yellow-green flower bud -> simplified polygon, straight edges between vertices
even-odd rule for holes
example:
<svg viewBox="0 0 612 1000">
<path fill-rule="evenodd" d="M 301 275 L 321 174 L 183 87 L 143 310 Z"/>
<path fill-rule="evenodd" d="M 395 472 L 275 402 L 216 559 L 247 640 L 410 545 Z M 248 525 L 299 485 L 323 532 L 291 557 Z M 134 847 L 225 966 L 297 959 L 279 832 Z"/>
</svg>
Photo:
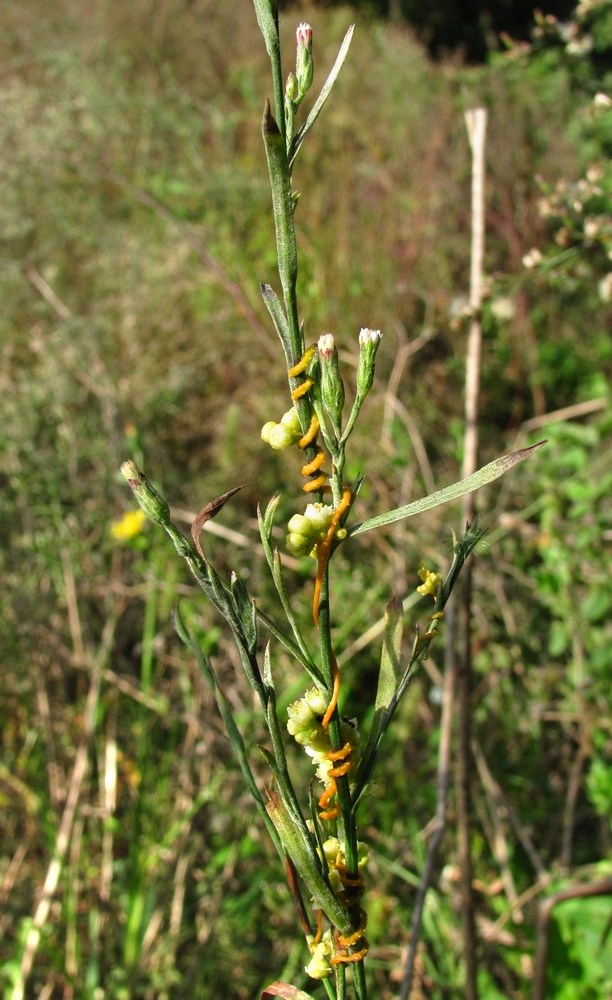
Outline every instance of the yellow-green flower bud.
<svg viewBox="0 0 612 1000">
<path fill-rule="evenodd" d="M 327 707 L 324 696 L 315 688 L 311 688 L 304 694 L 304 699 L 315 716 L 323 717 L 325 715 Z"/>
<path fill-rule="evenodd" d="M 375 359 L 379 344 L 382 336 L 379 330 L 371 330 L 367 328 L 362 328 L 359 335 L 360 352 L 359 356 L 356 379 L 357 391 L 359 397 L 364 398 L 370 390 L 373 383 L 375 366 Z"/>
<path fill-rule="evenodd" d="M 280 420 L 281 425 L 287 429 L 287 431 L 295 437 L 302 437 L 302 432 L 298 414 L 296 409 L 293 407 L 284 413 Z"/>
<path fill-rule="evenodd" d="M 287 711 L 289 717 L 289 721 L 287 725 L 288 731 L 292 735 L 307 727 L 311 727 L 314 721 L 314 715 L 310 707 L 305 699 L 298 699 L 297 701 L 289 705 Z"/>
<path fill-rule="evenodd" d="M 307 941 L 312 953 L 312 957 L 305 969 L 306 972 L 311 978 L 320 980 L 328 977 L 333 970 L 330 960 L 333 953 L 333 946 L 331 932 L 328 928 L 323 935 L 320 941 L 315 946 L 314 939 L 310 934 L 307 938 Z"/>
<path fill-rule="evenodd" d="M 305 748 L 307 752 L 317 747 L 323 742 L 327 750 L 329 747 L 329 742 L 325 738 L 325 732 L 318 723 L 313 723 L 312 727 L 299 729 L 296 733 L 291 731 L 291 723 L 287 723 L 287 728 L 291 735 L 293 735 L 297 743 Z"/>
<path fill-rule="evenodd" d="M 332 334 L 327 333 L 320 337 L 317 345 L 320 363 L 321 377 L 320 385 L 322 401 L 329 416 L 335 433 L 339 437 L 341 433 L 341 421 L 345 398 L 345 391 L 339 369 L 338 354 Z"/>
<path fill-rule="evenodd" d="M 302 437 L 302 432 L 297 412 L 294 407 L 281 416 L 280 424 L 270 420 L 262 427 L 261 434 L 262 440 L 270 445 L 274 450 L 282 450 L 296 443 Z"/>
<path fill-rule="evenodd" d="M 298 99 L 299 93 L 298 83 L 295 74 L 289 73 L 286 84 L 285 93 L 286 100 L 293 103 Z"/>
<path fill-rule="evenodd" d="M 338 853 L 343 849 L 341 843 L 337 837 L 329 837 L 323 844 L 323 849 L 325 857 L 328 863 L 332 864 L 335 863 Z"/>
<path fill-rule="evenodd" d="M 299 514 L 293 515 L 288 523 L 289 532 L 286 539 L 287 548 L 294 556 L 301 556 L 311 554 L 316 545 L 324 539 L 330 524 L 334 511 L 332 506 L 316 503 L 308 504 L 303 515 Z"/>
</svg>

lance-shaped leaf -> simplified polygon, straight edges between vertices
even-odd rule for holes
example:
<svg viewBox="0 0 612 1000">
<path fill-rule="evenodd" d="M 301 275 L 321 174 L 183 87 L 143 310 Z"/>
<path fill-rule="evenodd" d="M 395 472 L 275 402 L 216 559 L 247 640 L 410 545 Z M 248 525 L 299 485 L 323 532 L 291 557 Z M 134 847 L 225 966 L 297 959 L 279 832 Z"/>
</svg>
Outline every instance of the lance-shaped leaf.
<svg viewBox="0 0 612 1000">
<path fill-rule="evenodd" d="M 293 367 L 293 358 L 289 325 L 282 305 L 277 295 L 269 284 L 263 283 L 260 286 L 262 296 L 282 345 L 285 356 L 287 368 Z"/>
<path fill-rule="evenodd" d="M 301 832 L 296 826 L 283 803 L 280 795 L 276 791 L 267 790 L 268 801 L 266 807 L 267 811 L 288 854 L 311 895 L 315 906 L 321 908 L 330 922 L 346 937 L 354 933 L 354 929 L 351 924 L 346 910 L 336 898 L 313 856 L 314 850 L 311 843 L 307 845 Z"/>
<path fill-rule="evenodd" d="M 547 442 L 541 441 L 529 447 L 518 450 L 495 460 L 463 480 L 412 503 L 367 520 L 349 529 L 348 533 L 349 537 L 362 534 L 375 528 L 379 528 L 426 511 L 463 496 L 495 480 L 516 465 L 530 457 Z"/>
<path fill-rule="evenodd" d="M 387 708 L 398 687 L 402 674 L 400 659 L 403 628 L 403 609 L 402 602 L 394 596 L 385 610 L 383 647 L 375 706 L 375 712 Z"/>
<path fill-rule="evenodd" d="M 254 602 L 250 597 L 245 586 L 232 570 L 231 579 L 231 590 L 237 614 L 240 620 L 247 642 L 247 647 L 250 654 L 254 653 L 257 647 L 257 627 L 256 610 Z"/>
<path fill-rule="evenodd" d="M 320 113 L 342 68 L 347 55 L 354 31 L 354 25 L 351 25 L 345 36 L 333 67 L 319 95 L 304 124 L 296 135 L 291 145 L 289 160 L 290 169 L 292 168 L 299 150 L 306 136 L 314 125 Z"/>
<path fill-rule="evenodd" d="M 366 745 L 361 755 L 357 776 L 359 785 L 365 786 L 370 779 L 381 737 L 388 723 L 388 710 L 393 701 L 402 679 L 402 672 L 400 660 L 403 629 L 403 609 L 402 602 L 394 597 L 385 609 L 383 645 L 374 714 Z"/>
</svg>

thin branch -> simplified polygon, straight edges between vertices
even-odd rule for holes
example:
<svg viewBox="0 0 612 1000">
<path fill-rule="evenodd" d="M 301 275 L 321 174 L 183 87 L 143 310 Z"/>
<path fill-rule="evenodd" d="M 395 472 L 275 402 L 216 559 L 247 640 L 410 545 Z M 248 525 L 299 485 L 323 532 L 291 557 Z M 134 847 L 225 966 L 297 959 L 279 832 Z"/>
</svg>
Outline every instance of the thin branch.
<svg viewBox="0 0 612 1000">
<path fill-rule="evenodd" d="M 552 911 L 557 904 L 566 900 L 578 898 L 585 898 L 606 895 L 612 895 L 612 877 L 589 885 L 575 886 L 559 892 L 543 900 L 540 904 L 537 925 L 537 941 L 533 985 L 533 1000 L 545 1000 L 546 994 L 546 967 L 547 963 L 550 926 Z"/>
<path fill-rule="evenodd" d="M 455 601 L 451 598 L 446 608 L 446 665 L 444 681 L 437 783 L 437 803 L 432 835 L 430 839 L 425 864 L 415 902 L 411 926 L 410 943 L 400 995 L 400 1000 L 409 1000 L 419 940 L 421 934 L 424 905 L 438 848 L 444 831 L 446 815 L 446 807 L 450 777 L 452 725 L 453 721 L 456 669 L 454 652 L 455 626 Z"/>
</svg>

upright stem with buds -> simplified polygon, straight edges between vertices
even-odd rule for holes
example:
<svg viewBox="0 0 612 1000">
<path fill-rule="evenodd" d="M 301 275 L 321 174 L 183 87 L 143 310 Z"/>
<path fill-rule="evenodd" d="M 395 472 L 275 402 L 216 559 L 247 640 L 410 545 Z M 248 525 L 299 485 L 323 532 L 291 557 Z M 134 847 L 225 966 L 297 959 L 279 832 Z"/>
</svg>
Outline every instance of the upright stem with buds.
<svg viewBox="0 0 612 1000">
<path fill-rule="evenodd" d="M 177 612 L 176 629 L 193 651 L 213 691 L 230 741 L 256 805 L 285 866 L 310 955 L 306 973 L 323 984 L 330 1000 L 345 1000 L 349 968 L 356 1000 L 368 1000 L 365 969 L 367 916 L 364 899 L 368 847 L 358 839 L 357 818 L 360 801 L 383 751 L 385 736 L 400 702 L 440 630 L 447 602 L 465 561 L 483 534 L 474 522 L 454 544 L 451 563 L 445 575 L 420 565 L 418 592 L 434 601 L 423 630 L 417 629 L 409 652 L 402 654 L 402 603 L 393 598 L 386 609 L 384 640 L 372 720 L 363 739 L 354 724 L 339 716 L 338 701 L 341 679 L 331 633 L 330 565 L 337 548 L 363 534 L 469 493 L 529 456 L 538 446 L 498 459 L 462 481 L 415 502 L 348 527 L 362 480 L 344 482 L 347 445 L 374 380 L 376 355 L 381 343 L 380 330 L 365 328 L 359 333 L 359 358 L 350 408 L 333 334 L 321 333 L 316 344 L 305 346 L 297 299 L 298 258 L 294 219 L 297 201 L 291 182 L 296 156 L 322 110 L 349 50 L 352 28 L 347 33 L 335 63 L 305 121 L 296 129 L 299 108 L 313 81 L 313 33 L 309 25 L 299 24 L 296 34 L 296 63 L 283 86 L 276 0 L 252 0 L 270 59 L 274 110 L 267 101 L 263 118 L 263 137 L 270 179 L 282 300 L 268 283 L 260 288 L 280 341 L 288 386 L 288 410 L 262 427 L 261 439 L 275 449 L 296 448 L 300 456 L 305 506 L 288 521 L 285 546 L 296 557 L 312 556 L 312 644 L 298 619 L 273 535 L 278 493 L 258 515 L 262 546 L 279 599 L 274 613 L 263 610 L 234 572 L 225 582 L 206 558 L 199 536 L 206 521 L 217 515 L 239 486 L 206 504 L 193 523 L 191 542 L 173 525 L 167 502 L 132 461 L 121 468 L 146 516 L 164 528 L 200 587 L 229 625 L 245 675 L 258 700 L 269 738 L 268 745 L 259 748 L 270 768 L 270 781 L 263 793 L 258 786 L 241 733 L 211 665 Z M 284 732 L 277 714 L 272 642 L 280 643 L 308 675 L 310 687 L 288 710 L 287 731 L 311 759 L 319 789 L 298 795 L 288 770 Z M 295 995 L 287 984 L 275 984 L 277 995 Z M 372 707 L 369 699 L 357 709 L 363 718 Z M 265 629 L 269 640 L 262 650 L 260 629 Z"/>
</svg>

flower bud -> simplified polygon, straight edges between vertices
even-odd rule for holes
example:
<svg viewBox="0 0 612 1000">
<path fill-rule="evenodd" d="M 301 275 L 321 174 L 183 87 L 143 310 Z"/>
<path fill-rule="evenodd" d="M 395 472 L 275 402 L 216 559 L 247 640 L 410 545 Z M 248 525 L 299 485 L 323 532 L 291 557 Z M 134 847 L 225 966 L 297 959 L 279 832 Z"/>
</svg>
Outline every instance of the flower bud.
<svg viewBox="0 0 612 1000">
<path fill-rule="evenodd" d="M 332 973 L 333 969 L 330 960 L 334 950 L 331 932 L 328 928 L 322 936 L 321 940 L 316 944 L 314 943 L 315 939 L 309 935 L 307 941 L 312 953 L 312 957 L 309 963 L 305 968 L 306 973 L 312 978 L 319 980 L 326 978 Z"/>
<path fill-rule="evenodd" d="M 286 84 L 285 93 L 285 98 L 286 102 L 294 103 L 298 100 L 299 94 L 298 82 L 294 73 L 289 73 Z"/>
<path fill-rule="evenodd" d="M 327 707 L 325 699 L 322 693 L 315 688 L 311 688 L 304 694 L 304 700 L 307 704 L 314 715 L 322 717 L 325 715 Z"/>
<path fill-rule="evenodd" d="M 320 385 L 322 401 L 329 416 L 335 433 L 340 437 L 342 413 L 344 405 L 345 395 L 344 387 L 340 374 L 338 360 L 338 353 L 334 343 L 334 338 L 330 333 L 321 335 L 318 342 L 318 350 L 321 372 L 321 380 Z"/>
<path fill-rule="evenodd" d="M 371 389 L 373 382 L 375 366 L 375 359 L 379 344 L 382 336 L 379 330 L 373 330 L 366 328 L 361 329 L 359 336 L 360 351 L 356 378 L 357 392 L 359 397 L 364 398 Z"/>
<path fill-rule="evenodd" d="M 143 512 L 151 521 L 165 527 L 170 524 L 170 510 L 166 501 L 133 462 L 127 461 L 122 464 L 121 469 L 122 474 L 126 479 L 133 492 L 136 499 Z"/>
<path fill-rule="evenodd" d="M 301 698 L 288 706 L 287 711 L 289 719 L 287 727 L 291 735 L 294 735 L 302 729 L 311 726 L 314 720 L 314 715 L 305 698 Z"/>
<path fill-rule="evenodd" d="M 302 437 L 302 432 L 297 411 L 293 408 L 282 415 L 280 423 L 269 421 L 262 427 L 261 434 L 262 440 L 267 443 L 275 450 L 282 450 L 296 443 Z"/>
<path fill-rule="evenodd" d="M 287 548 L 294 556 L 301 556 L 311 554 L 318 543 L 324 539 L 334 513 L 334 507 L 319 503 L 307 504 L 304 514 L 294 514 L 288 523 L 289 532 L 286 539 Z"/>
<path fill-rule="evenodd" d="M 311 86 L 313 79 L 312 33 L 312 27 L 306 23 L 301 23 L 298 27 L 296 31 L 297 52 L 296 57 L 296 75 L 299 97 L 300 100 Z"/>
</svg>

